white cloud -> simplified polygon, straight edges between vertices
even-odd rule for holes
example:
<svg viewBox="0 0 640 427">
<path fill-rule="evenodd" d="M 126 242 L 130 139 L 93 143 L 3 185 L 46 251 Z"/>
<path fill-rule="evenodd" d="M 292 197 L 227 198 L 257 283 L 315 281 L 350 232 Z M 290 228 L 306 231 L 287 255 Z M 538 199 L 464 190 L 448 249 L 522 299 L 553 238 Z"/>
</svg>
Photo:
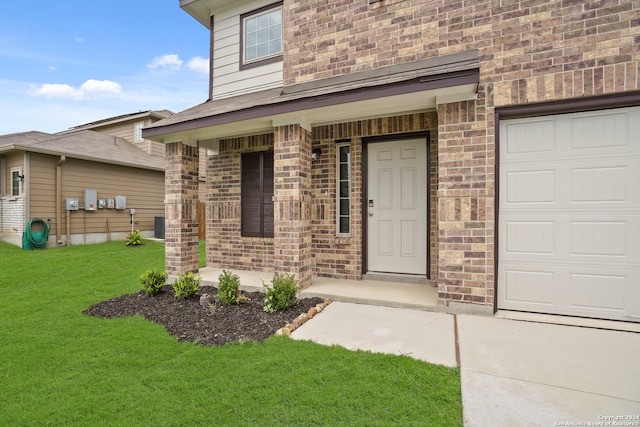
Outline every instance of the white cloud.
<svg viewBox="0 0 640 427">
<path fill-rule="evenodd" d="M 81 85 L 80 90 L 87 92 L 92 92 L 115 93 L 120 93 L 122 89 L 121 85 L 117 83 L 112 81 L 106 80 L 99 81 L 90 79 Z"/>
<path fill-rule="evenodd" d="M 43 84 L 38 87 L 34 86 L 30 86 L 29 95 L 36 96 L 43 96 L 49 98 L 64 98 L 78 100 L 85 98 L 85 92 L 77 89 L 67 84 Z"/>
<path fill-rule="evenodd" d="M 177 71 L 181 69 L 183 62 L 177 54 L 167 54 L 160 56 L 156 56 L 148 65 L 147 63 L 147 68 L 154 70 L 158 69 L 168 71 Z"/>
<path fill-rule="evenodd" d="M 107 80 L 100 81 L 89 79 L 79 87 L 81 88 L 75 88 L 67 84 L 43 84 L 39 86 L 31 85 L 28 93 L 32 96 L 43 96 L 49 98 L 54 98 L 78 100 L 88 99 L 90 93 L 113 94 L 121 93 L 122 86 L 115 82 Z"/>
<path fill-rule="evenodd" d="M 52 65 L 48 67 L 48 70 L 51 71 L 56 71 L 57 69 L 58 68 Z"/>
<path fill-rule="evenodd" d="M 192 70 L 200 73 L 207 74 L 209 73 L 209 60 L 201 57 L 194 57 L 187 62 L 187 67 Z"/>
<path fill-rule="evenodd" d="M 74 41 L 78 43 L 80 43 L 84 42 L 84 38 L 80 37 L 76 37 L 78 36 L 74 37 Z"/>
</svg>

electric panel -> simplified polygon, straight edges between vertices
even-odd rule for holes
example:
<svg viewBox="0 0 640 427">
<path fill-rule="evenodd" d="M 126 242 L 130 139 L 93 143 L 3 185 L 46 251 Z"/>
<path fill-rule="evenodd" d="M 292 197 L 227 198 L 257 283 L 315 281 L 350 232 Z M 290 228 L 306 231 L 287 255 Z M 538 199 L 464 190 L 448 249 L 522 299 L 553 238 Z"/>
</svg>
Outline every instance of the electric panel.
<svg viewBox="0 0 640 427">
<path fill-rule="evenodd" d="M 116 196 L 115 203 L 115 208 L 118 209 L 126 209 L 126 197 L 124 196 Z"/>
<path fill-rule="evenodd" d="M 114 209 L 115 207 L 115 200 L 113 199 L 107 199 L 107 208 L 110 209 Z"/>
<path fill-rule="evenodd" d="M 96 210 L 97 206 L 97 190 L 85 189 L 84 192 L 84 201 L 85 211 L 92 211 Z"/>
</svg>

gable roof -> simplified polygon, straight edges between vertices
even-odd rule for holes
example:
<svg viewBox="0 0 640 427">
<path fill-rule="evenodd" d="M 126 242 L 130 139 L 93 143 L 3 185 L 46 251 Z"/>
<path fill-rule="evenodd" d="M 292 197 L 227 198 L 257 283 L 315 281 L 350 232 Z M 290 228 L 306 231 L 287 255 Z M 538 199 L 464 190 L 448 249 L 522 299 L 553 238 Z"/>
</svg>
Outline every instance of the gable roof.
<svg viewBox="0 0 640 427">
<path fill-rule="evenodd" d="M 142 111 L 116 116 L 78 125 L 70 128 L 68 130 L 57 132 L 58 135 L 75 132 L 81 130 L 86 130 L 103 127 L 125 122 L 133 121 L 139 119 L 143 119 L 148 117 L 152 119 L 159 120 L 172 116 L 174 114 L 172 111 L 164 109 L 164 110 L 153 110 Z"/>
<path fill-rule="evenodd" d="M 72 158 L 96 162 L 153 170 L 164 170 L 164 160 L 146 153 L 123 138 L 114 137 L 87 130 L 83 130 L 69 134 L 61 135 L 44 133 L 35 131 L 4 135 L 0 135 L 0 154 L 8 151 L 17 150 L 59 156 L 63 155 Z"/>
</svg>

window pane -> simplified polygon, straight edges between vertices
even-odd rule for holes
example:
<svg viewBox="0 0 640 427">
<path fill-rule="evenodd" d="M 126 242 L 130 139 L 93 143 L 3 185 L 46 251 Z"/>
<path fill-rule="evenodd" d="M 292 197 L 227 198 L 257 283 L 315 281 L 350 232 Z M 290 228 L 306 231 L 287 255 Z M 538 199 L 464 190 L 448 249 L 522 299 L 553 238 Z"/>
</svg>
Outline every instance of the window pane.
<svg viewBox="0 0 640 427">
<path fill-rule="evenodd" d="M 256 55 L 257 49 L 254 47 L 250 48 L 245 49 L 245 59 L 247 60 L 251 60 L 256 58 Z"/>
<path fill-rule="evenodd" d="M 268 14 L 264 14 L 257 17 L 257 28 L 260 29 L 268 28 L 270 19 Z"/>
<path fill-rule="evenodd" d="M 254 18 L 250 19 L 246 19 L 245 22 L 245 31 L 246 33 L 255 32 L 257 28 L 256 23 L 256 19 Z"/>
<path fill-rule="evenodd" d="M 257 57 L 267 56 L 269 53 L 268 48 L 269 50 L 269 46 L 268 43 L 262 43 L 257 46 Z"/>
<path fill-rule="evenodd" d="M 269 30 L 268 28 L 266 29 L 262 29 L 257 32 L 257 43 L 267 43 L 269 40 Z"/>
<path fill-rule="evenodd" d="M 340 147 L 340 157 L 339 161 L 342 163 L 345 163 L 349 161 L 349 157 L 348 156 L 350 147 L 344 146 L 345 147 Z"/>
<path fill-rule="evenodd" d="M 350 224 L 349 217 L 340 217 L 339 233 L 344 234 L 348 234 L 350 231 Z"/>
<path fill-rule="evenodd" d="M 349 197 L 349 185 L 348 181 L 344 181 L 340 182 L 340 190 L 339 197 L 344 198 Z"/>
<path fill-rule="evenodd" d="M 339 210 L 340 208 L 339 214 L 342 215 L 349 215 L 350 204 L 350 200 L 347 198 L 342 198 L 344 199 L 340 199 L 340 205 Z"/>
<path fill-rule="evenodd" d="M 270 13 L 269 12 L 270 25 L 273 26 L 281 24 L 282 20 L 281 15 L 281 11 L 282 10 L 278 9 Z"/>
</svg>

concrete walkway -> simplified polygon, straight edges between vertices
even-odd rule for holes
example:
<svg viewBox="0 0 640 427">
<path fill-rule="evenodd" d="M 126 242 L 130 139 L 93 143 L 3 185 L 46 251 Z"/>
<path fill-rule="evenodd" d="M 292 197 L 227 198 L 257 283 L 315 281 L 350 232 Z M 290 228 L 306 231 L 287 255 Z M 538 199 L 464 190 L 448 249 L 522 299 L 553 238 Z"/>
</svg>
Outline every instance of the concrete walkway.
<svg viewBox="0 0 640 427">
<path fill-rule="evenodd" d="M 417 359 L 447 366 L 460 366 L 464 424 L 468 426 L 556 426 L 563 422 L 596 423 L 611 415 L 640 415 L 640 334 L 634 333 L 502 319 L 487 316 L 461 315 L 346 303 L 334 302 L 322 312 L 293 332 L 292 338 L 328 345 L 338 345 L 351 349 L 410 356 Z M 456 360 L 456 336 L 460 359 Z"/>
<path fill-rule="evenodd" d="M 640 416 L 640 324 L 636 324 L 503 312 L 490 316 L 446 313 L 437 303 L 437 290 L 431 286 L 379 281 L 342 281 L 327 279 L 314 279 L 311 286 L 301 292 L 301 296 L 328 297 L 335 301 L 322 312 L 293 332 L 292 339 L 308 340 L 327 345 L 339 345 L 349 349 L 403 355 L 424 361 L 452 367 L 459 366 L 461 371 L 463 415 L 465 426 L 513 426 L 608 425 L 625 422 L 640 426 L 640 419 L 606 418 L 620 416 Z M 262 290 L 262 280 L 269 283 L 272 273 L 238 272 L 241 276 L 242 290 Z M 204 283 L 215 284 L 221 270 L 201 269 Z M 558 321 L 575 322 L 575 326 L 559 325 Z"/>
</svg>

